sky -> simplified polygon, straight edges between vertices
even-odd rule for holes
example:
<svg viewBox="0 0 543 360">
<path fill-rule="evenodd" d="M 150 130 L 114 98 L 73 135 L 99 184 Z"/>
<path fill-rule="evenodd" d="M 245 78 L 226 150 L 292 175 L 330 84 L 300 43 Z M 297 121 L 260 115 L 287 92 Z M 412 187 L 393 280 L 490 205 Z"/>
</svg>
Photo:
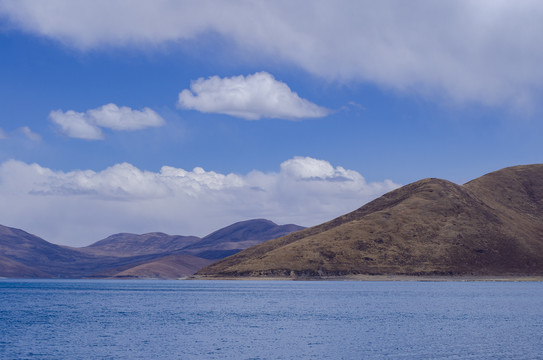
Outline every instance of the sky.
<svg viewBox="0 0 543 360">
<path fill-rule="evenodd" d="M 504 167 L 543 162 L 543 46 L 543 3 L 539 1 L 467 0 L 302 1 L 50 0 L 0 0 L 0 224 L 23 229 L 58 245 L 85 246 L 118 232 L 142 233 L 158 231 L 171 234 L 203 236 L 233 222 L 262 217 L 280 224 L 316 225 L 353 210 L 395 188 L 428 177 L 442 178 L 460 184 Z"/>
</svg>

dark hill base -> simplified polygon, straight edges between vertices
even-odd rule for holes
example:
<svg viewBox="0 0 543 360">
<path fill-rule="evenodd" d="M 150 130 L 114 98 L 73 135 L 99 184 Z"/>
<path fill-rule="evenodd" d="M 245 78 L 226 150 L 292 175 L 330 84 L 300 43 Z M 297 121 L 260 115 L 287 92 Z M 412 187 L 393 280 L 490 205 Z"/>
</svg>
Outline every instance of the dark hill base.
<svg viewBox="0 0 543 360">
<path fill-rule="evenodd" d="M 197 275 L 219 277 L 307 277 L 340 276 L 360 274 L 403 275 L 466 275 L 487 276 L 510 275 L 543 275 L 543 164 L 509 168 L 486 175 L 461 186 L 440 179 L 425 179 L 393 191 L 353 212 L 318 226 L 306 229 L 259 245 L 222 260 L 199 271 Z"/>
</svg>

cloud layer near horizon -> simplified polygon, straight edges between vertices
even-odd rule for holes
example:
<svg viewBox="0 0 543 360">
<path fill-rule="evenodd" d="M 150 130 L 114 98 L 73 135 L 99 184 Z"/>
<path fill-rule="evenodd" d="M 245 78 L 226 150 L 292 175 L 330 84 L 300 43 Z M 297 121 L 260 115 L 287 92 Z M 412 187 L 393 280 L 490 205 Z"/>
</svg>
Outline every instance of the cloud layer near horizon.
<svg viewBox="0 0 543 360">
<path fill-rule="evenodd" d="M 60 127 L 60 131 L 64 134 L 70 137 L 91 140 L 100 140 L 105 138 L 101 128 L 106 128 L 123 131 L 129 131 L 143 129 L 149 127 L 155 127 L 164 125 L 165 121 L 155 112 L 148 108 L 138 111 L 125 106 L 119 107 L 112 103 L 94 109 L 88 110 L 84 113 L 71 110 L 64 112 L 61 110 L 51 111 L 49 118 Z"/>
<path fill-rule="evenodd" d="M 197 167 L 191 171 L 165 166 L 158 172 L 143 171 L 127 163 L 118 164 L 99 172 L 88 170 L 79 170 L 67 172 L 56 171 L 37 165 L 11 160 L 0 165 L 0 201 L 11 206 L 0 208 L 0 217 L 6 226 L 18 227 L 42 237 L 52 242 L 75 246 L 83 246 L 117 232 L 131 232 L 138 233 L 158 231 L 182 235 L 204 235 L 234 222 L 254 218 L 266 218 L 279 223 L 295 223 L 307 226 L 318 224 L 355 209 L 378 196 L 399 186 L 391 181 L 367 183 L 362 175 L 355 171 L 333 166 L 327 161 L 304 157 L 296 157 L 282 163 L 279 172 L 265 173 L 255 170 L 245 175 L 233 174 L 222 174 Z"/>
<path fill-rule="evenodd" d="M 296 93 L 291 91 L 288 85 L 275 79 L 272 75 L 266 72 L 258 72 L 251 75 L 226 78 L 214 76 L 207 79 L 201 78 L 191 83 L 190 90 L 186 89 L 179 94 L 178 101 L 178 107 L 186 109 L 192 109 L 208 113 L 220 113 L 242 118 L 248 120 L 257 120 L 261 118 L 274 118 L 295 120 L 305 118 L 324 117 L 330 112 L 326 109 L 299 97 Z"/>
<path fill-rule="evenodd" d="M 312 73 L 332 80 L 370 82 L 385 88 L 437 97 L 462 103 L 476 103 L 494 106 L 530 107 L 541 95 L 543 79 L 543 50 L 538 40 L 543 34 L 543 3 L 539 1 L 464 0 L 444 1 L 420 0 L 406 2 L 401 0 L 381 1 L 275 1 L 271 2 L 215 1 L 182 2 L 171 0 L 146 1 L 100 0 L 86 2 L 61 0 L 42 1 L 30 0 L 1 0 L 0 12 L 13 26 L 35 34 L 52 38 L 79 49 L 86 50 L 112 46 L 149 47 L 191 39 L 215 33 L 233 41 L 247 62 L 245 50 L 291 63 Z"/>
</svg>

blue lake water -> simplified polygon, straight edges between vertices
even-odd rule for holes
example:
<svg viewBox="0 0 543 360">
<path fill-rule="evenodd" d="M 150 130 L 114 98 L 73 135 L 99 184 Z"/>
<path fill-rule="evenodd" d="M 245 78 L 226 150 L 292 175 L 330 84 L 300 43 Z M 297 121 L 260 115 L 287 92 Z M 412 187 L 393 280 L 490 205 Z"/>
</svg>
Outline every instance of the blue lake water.
<svg viewBox="0 0 543 360">
<path fill-rule="evenodd" d="M 543 283 L 530 282 L 318 282 L 240 281 L 142 281 L 56 280 L 0 280 L 0 359 L 489 359 L 543 359 Z"/>
</svg>

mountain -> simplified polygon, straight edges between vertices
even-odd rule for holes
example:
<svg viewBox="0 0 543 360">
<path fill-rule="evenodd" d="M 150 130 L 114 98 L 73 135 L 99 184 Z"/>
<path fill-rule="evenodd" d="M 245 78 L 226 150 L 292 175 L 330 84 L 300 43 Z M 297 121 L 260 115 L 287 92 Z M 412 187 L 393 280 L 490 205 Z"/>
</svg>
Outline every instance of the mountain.
<svg viewBox="0 0 543 360">
<path fill-rule="evenodd" d="M 122 257 L 127 256 L 135 256 L 169 252 L 181 249 L 200 241 L 200 238 L 193 236 L 168 235 L 160 232 L 154 232 L 140 235 L 136 234 L 124 233 L 114 234 L 87 247 L 79 248 L 79 250 L 94 254 L 103 255 L 109 255 Z"/>
<path fill-rule="evenodd" d="M 78 277 L 80 271 L 88 270 L 89 266 L 89 261 L 93 262 L 97 259 L 91 255 L 83 254 L 77 251 L 52 244 L 36 236 L 19 229 L 10 228 L 0 225 L 0 256 L 1 254 L 0 276 L 9 277 L 56 277 L 55 274 L 60 272 L 73 275 Z M 102 259 L 107 262 L 108 259 Z"/>
<path fill-rule="evenodd" d="M 135 266 L 122 271 L 111 274 L 103 274 L 110 278 L 125 279 L 151 278 L 166 279 L 175 279 L 192 275 L 200 269 L 212 263 L 213 261 L 190 255 L 168 255 L 158 259 Z"/>
<path fill-rule="evenodd" d="M 155 254 L 125 257 L 97 255 L 86 251 L 52 244 L 36 236 L 19 229 L 11 228 L 0 225 L 0 277 L 37 278 L 70 278 L 91 277 L 95 274 L 112 269 L 132 266 L 153 260 L 162 255 Z"/>
<path fill-rule="evenodd" d="M 0 271 L 1 277 L 14 278 L 47 278 L 52 276 L 39 270 L 25 265 L 21 263 L 6 257 L 0 255 Z"/>
<path fill-rule="evenodd" d="M 262 219 L 254 219 L 236 223 L 216 231 L 201 239 L 184 238 L 180 240 L 178 236 L 174 236 L 171 242 L 167 241 L 169 235 L 160 237 L 163 243 L 171 243 L 176 241 L 189 242 L 190 244 L 175 250 L 165 253 L 164 257 L 129 268 L 123 269 L 117 273 L 110 272 L 99 275 L 120 278 L 146 278 L 150 277 L 165 278 L 177 278 L 192 275 L 198 270 L 210 264 L 214 261 L 239 252 L 250 247 L 304 228 L 300 226 L 291 224 L 285 225 L 278 225 L 268 220 Z M 137 241 L 137 237 L 127 236 L 126 242 L 144 244 L 149 241 Z M 116 235 L 107 239 L 113 238 L 113 244 L 118 244 L 118 239 Z M 101 241 L 90 246 L 103 244 Z M 135 240 L 130 241 L 130 237 Z"/>
<path fill-rule="evenodd" d="M 304 229 L 304 227 L 292 224 L 282 225 L 278 225 L 271 221 L 263 219 L 254 219 L 236 223 L 218 230 L 203 238 L 199 241 L 182 249 L 182 253 L 192 254 L 207 259 L 220 259 L 268 240 L 274 239 L 296 231 Z"/>
<path fill-rule="evenodd" d="M 126 233 L 116 234 L 86 247 L 77 248 L 55 245 L 25 231 L 0 225 L 0 277 L 23 278 L 150 278 L 176 278 L 193 274 L 199 269 L 211 263 L 211 259 L 218 259 L 264 241 L 300 228 L 295 225 L 278 225 L 266 220 L 249 220 L 226 227 L 202 239 L 192 236 L 169 235 L 157 232 L 139 235 Z"/>
<path fill-rule="evenodd" d="M 543 275 L 543 164 L 512 167 L 488 174 L 460 186 L 446 180 L 424 179 L 392 191 L 352 212 L 326 223 L 271 240 L 219 261 L 199 271 L 196 276 L 221 277 L 254 276 L 305 277 L 338 276 L 359 274 L 408 275 L 476 275 L 480 276 L 517 275 Z"/>
</svg>

